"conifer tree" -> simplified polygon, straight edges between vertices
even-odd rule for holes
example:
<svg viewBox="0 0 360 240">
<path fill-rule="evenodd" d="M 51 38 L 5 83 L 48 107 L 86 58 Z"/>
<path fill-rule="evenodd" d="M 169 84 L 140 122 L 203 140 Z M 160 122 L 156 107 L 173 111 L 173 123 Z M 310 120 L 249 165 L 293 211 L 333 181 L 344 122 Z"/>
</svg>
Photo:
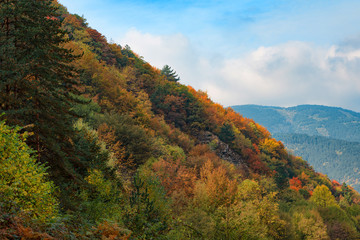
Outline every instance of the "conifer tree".
<svg viewBox="0 0 360 240">
<path fill-rule="evenodd" d="M 30 126 L 26 129 L 34 133 L 28 142 L 37 151 L 42 161 L 47 161 L 53 166 L 64 168 L 63 161 L 71 150 L 71 137 L 74 133 L 72 128 L 74 117 L 71 109 L 78 101 L 78 97 L 76 72 L 70 64 L 76 58 L 71 51 L 61 46 L 66 42 L 66 33 L 61 28 L 61 21 L 51 0 L 1 0 L 0 13 L 0 112 L 4 113 L 10 124 L 24 126 Z"/>
<path fill-rule="evenodd" d="M 226 143 L 231 143 L 234 139 L 235 141 L 235 133 L 234 133 L 232 125 L 229 123 L 227 122 L 223 124 L 223 125 L 220 129 L 219 138 Z"/>
<path fill-rule="evenodd" d="M 166 65 L 162 68 L 161 73 L 164 77 L 165 76 L 168 81 L 178 82 L 180 79 L 180 78 L 172 68 L 171 70 L 171 67 L 167 65 Z"/>
</svg>

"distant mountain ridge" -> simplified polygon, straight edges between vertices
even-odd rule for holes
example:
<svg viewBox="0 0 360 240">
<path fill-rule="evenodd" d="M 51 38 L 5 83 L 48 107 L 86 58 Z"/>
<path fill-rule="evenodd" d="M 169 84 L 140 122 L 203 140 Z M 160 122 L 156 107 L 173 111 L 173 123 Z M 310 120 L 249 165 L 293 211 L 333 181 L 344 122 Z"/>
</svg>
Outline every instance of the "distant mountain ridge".
<svg viewBox="0 0 360 240">
<path fill-rule="evenodd" d="M 353 186 L 358 192 L 360 189 L 360 161 L 359 157 L 360 149 L 360 142 L 352 142 L 320 136 L 309 136 L 305 134 L 297 134 L 277 133 L 272 136 L 286 144 L 286 147 L 291 150 L 297 155 L 308 161 L 316 170 L 326 174 L 332 178 L 340 182 L 346 182 L 347 184 Z"/>
<path fill-rule="evenodd" d="M 325 173 L 331 178 L 341 182 L 345 182 L 360 191 L 360 121 L 360 113 L 341 108 L 316 105 L 302 105 L 286 108 L 280 107 L 253 105 L 240 105 L 231 107 L 237 112 L 246 117 L 254 120 L 267 128 L 275 138 L 283 142 L 288 149 L 294 152 L 294 154 L 302 157 L 310 163 L 317 171 Z"/>
<path fill-rule="evenodd" d="M 267 128 L 272 133 L 293 133 L 306 134 L 310 136 L 322 136 L 345 140 L 355 142 L 353 141 L 360 142 L 360 113 L 345 109 L 336 107 L 332 107 L 317 105 L 301 105 L 287 108 L 255 105 L 239 105 L 231 107 L 245 117 L 251 118 Z"/>
</svg>

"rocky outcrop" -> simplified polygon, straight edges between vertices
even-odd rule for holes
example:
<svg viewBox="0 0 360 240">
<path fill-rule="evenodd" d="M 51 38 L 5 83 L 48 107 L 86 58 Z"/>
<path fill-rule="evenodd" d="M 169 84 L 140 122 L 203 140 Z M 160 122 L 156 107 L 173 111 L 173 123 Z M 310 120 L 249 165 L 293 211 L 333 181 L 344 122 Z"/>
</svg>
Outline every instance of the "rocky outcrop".
<svg viewBox="0 0 360 240">
<path fill-rule="evenodd" d="M 198 136 L 198 140 L 203 144 L 208 144 L 215 152 L 220 158 L 230 162 L 242 168 L 243 170 L 248 171 L 248 168 L 243 158 L 237 153 L 231 149 L 229 145 L 220 140 L 217 136 L 212 133 L 208 131 L 202 131 L 204 132 L 200 132 Z"/>
</svg>

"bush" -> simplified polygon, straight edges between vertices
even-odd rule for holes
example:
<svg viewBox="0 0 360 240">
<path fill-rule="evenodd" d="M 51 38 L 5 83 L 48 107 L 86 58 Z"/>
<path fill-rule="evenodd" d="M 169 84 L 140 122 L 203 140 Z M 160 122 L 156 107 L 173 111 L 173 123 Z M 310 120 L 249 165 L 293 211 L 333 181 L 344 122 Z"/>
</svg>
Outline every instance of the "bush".
<svg viewBox="0 0 360 240">
<path fill-rule="evenodd" d="M 46 221 L 56 217 L 58 213 L 58 203 L 54 195 L 54 184 L 46 179 L 47 175 L 46 168 L 44 165 L 37 163 L 33 151 L 25 142 L 27 134 L 19 134 L 20 127 L 13 128 L 6 125 L 4 121 L 0 121 L 0 194 L 2 197 L 2 203 L 8 211 L 19 211 L 29 214 L 31 217 Z"/>
</svg>

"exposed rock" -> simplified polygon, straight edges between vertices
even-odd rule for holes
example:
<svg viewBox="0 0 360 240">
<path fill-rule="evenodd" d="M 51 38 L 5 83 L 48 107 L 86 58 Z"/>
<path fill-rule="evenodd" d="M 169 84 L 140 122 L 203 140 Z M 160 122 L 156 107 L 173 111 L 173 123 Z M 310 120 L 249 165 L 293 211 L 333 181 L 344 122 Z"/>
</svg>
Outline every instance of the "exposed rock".
<svg viewBox="0 0 360 240">
<path fill-rule="evenodd" d="M 243 170 L 248 171 L 248 168 L 243 158 L 237 153 L 231 149 L 229 145 L 220 140 L 217 136 L 212 133 L 208 131 L 201 131 L 198 136 L 198 140 L 203 144 L 209 144 L 210 146 L 220 158 L 230 162 L 236 165 L 241 167 Z"/>
</svg>

